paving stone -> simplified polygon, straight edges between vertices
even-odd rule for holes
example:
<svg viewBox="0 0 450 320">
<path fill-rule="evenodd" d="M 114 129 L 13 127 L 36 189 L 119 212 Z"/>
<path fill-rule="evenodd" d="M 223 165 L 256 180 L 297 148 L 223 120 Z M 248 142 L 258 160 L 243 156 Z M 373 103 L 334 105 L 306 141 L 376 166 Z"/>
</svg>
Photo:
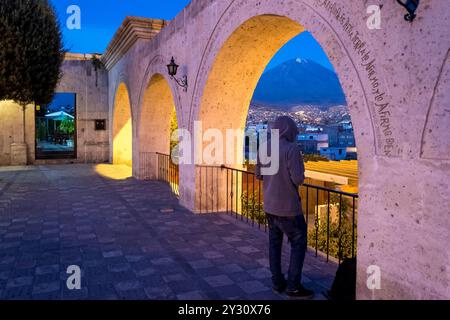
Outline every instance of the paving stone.
<svg viewBox="0 0 450 320">
<path fill-rule="evenodd" d="M 103 255 L 105 258 L 110 258 L 119 257 L 123 255 L 122 251 L 118 250 L 114 251 L 112 251 L 104 252 Z"/>
<path fill-rule="evenodd" d="M 116 290 L 121 291 L 133 290 L 138 289 L 142 287 L 142 285 L 139 281 L 135 280 L 130 280 L 132 281 L 126 281 L 120 282 L 115 285 L 116 289 Z"/>
<path fill-rule="evenodd" d="M 214 251 L 210 251 L 203 253 L 203 256 L 207 259 L 213 259 L 220 258 L 224 257 L 224 255 L 218 252 Z"/>
<path fill-rule="evenodd" d="M 232 273 L 241 272 L 245 270 L 242 268 L 237 264 L 227 264 L 225 265 L 219 266 L 219 270 L 220 269 L 224 272 L 228 274 Z"/>
<path fill-rule="evenodd" d="M 15 262 L 16 258 L 17 257 L 11 256 L 6 256 L 4 257 L 0 257 L 0 264 L 11 264 Z"/>
<path fill-rule="evenodd" d="M 165 258 L 160 258 L 151 260 L 151 262 L 155 265 L 161 266 L 173 264 L 174 262 L 173 258 L 167 257 L 163 257 Z"/>
<path fill-rule="evenodd" d="M 33 287 L 33 291 L 32 292 L 33 296 L 36 295 L 51 293 L 57 291 L 59 294 L 60 286 L 60 282 L 58 281 L 54 281 L 56 282 L 51 282 L 35 284 Z"/>
<path fill-rule="evenodd" d="M 22 276 L 24 277 L 20 277 L 9 279 L 9 280 L 7 284 L 7 288 L 13 288 L 17 287 L 28 286 L 32 285 L 33 281 L 34 278 L 31 276 Z"/>
<path fill-rule="evenodd" d="M 254 247 L 250 246 L 245 246 L 241 247 L 237 247 L 237 251 L 238 250 L 246 254 L 253 253 L 261 251 L 260 250 Z"/>
<path fill-rule="evenodd" d="M 118 293 L 119 299 L 128 300 L 146 300 L 147 298 L 147 296 L 145 291 L 143 288 L 139 288 L 137 289 L 122 291 L 118 291 Z"/>
<path fill-rule="evenodd" d="M 60 265 L 58 264 L 52 264 L 54 265 L 50 265 L 38 266 L 36 269 L 36 275 L 42 275 L 54 273 L 59 273 L 60 269 Z"/>
<path fill-rule="evenodd" d="M 246 299 L 247 295 L 240 287 L 235 284 L 232 285 L 224 286 L 223 286 L 217 289 L 217 291 L 221 299 L 232 300 L 239 300 Z"/>
<path fill-rule="evenodd" d="M 136 275 L 139 277 L 144 277 L 155 274 L 157 273 L 156 269 L 152 268 L 147 268 L 143 269 L 135 271 Z"/>
<path fill-rule="evenodd" d="M 270 271 L 266 268 L 260 268 L 253 270 L 249 270 L 248 272 L 256 279 L 262 279 L 271 278 L 272 275 Z"/>
<path fill-rule="evenodd" d="M 165 282 L 183 281 L 186 280 L 186 276 L 182 274 L 179 273 L 177 274 L 164 275 L 163 278 Z"/>
<path fill-rule="evenodd" d="M 62 291 L 62 299 L 65 300 L 83 300 L 88 298 L 88 289 L 85 287 L 80 288 L 82 289 L 78 289 L 70 290 L 66 288 L 65 287 Z"/>
<path fill-rule="evenodd" d="M 0 194 L 0 211 L 7 206 L 7 215 L 0 215 L 0 298 L 5 299 L 249 299 L 286 299 L 271 293 L 267 233 L 230 215 L 218 214 L 195 215 L 179 205 L 177 199 L 166 184 L 157 181 L 111 180 L 98 176 L 92 165 L 36 166 L 34 170 L 18 171 L 13 175 L 0 171 L 0 184 L 7 180 L 11 183 L 8 193 Z M 318 291 L 330 286 L 336 272 L 336 263 L 324 263 L 323 257 L 313 257 L 313 251 L 309 251 L 306 256 L 303 282 Z M 82 290 L 67 290 L 67 267 L 74 264 L 80 266 L 82 273 Z M 286 271 L 289 260 L 289 246 L 284 246 L 283 267 Z M 48 199 L 56 197 L 60 200 L 57 205 Z M 165 208 L 172 208 L 170 213 L 160 212 Z"/>
<path fill-rule="evenodd" d="M 61 281 L 61 278 L 60 273 L 46 273 L 48 274 L 39 275 L 35 275 L 34 280 L 34 284 L 48 283 L 51 282 L 57 281 Z"/>
<path fill-rule="evenodd" d="M 144 290 L 146 294 L 147 298 L 152 299 L 164 300 L 169 299 L 175 299 L 175 295 L 168 285 L 164 285 L 163 286 L 155 287 L 148 287 L 144 289 Z"/>
<path fill-rule="evenodd" d="M 125 257 L 128 262 L 136 262 L 140 261 L 145 257 L 142 255 L 126 255 Z"/>
<path fill-rule="evenodd" d="M 230 285 L 234 283 L 228 276 L 224 275 L 220 275 L 216 276 L 213 276 L 204 278 L 206 282 L 213 287 L 218 287 Z"/>
<path fill-rule="evenodd" d="M 192 292 L 188 292 L 180 294 L 177 295 L 177 299 L 180 300 L 204 300 L 205 298 L 205 296 L 199 291 L 190 291 Z"/>
<path fill-rule="evenodd" d="M 202 269 L 212 267 L 214 265 L 211 261 L 207 260 L 203 259 L 205 260 L 202 260 L 192 261 L 188 263 L 195 269 Z"/>
<path fill-rule="evenodd" d="M 118 299 L 117 293 L 112 284 L 108 283 L 108 284 L 93 285 L 88 287 L 89 297 L 90 299 L 101 300 L 114 300 Z"/>
<path fill-rule="evenodd" d="M 109 271 L 114 272 L 119 272 L 126 271 L 131 269 L 131 265 L 127 263 L 121 263 L 117 264 L 113 264 L 108 266 Z"/>
<path fill-rule="evenodd" d="M 22 286 L 18 287 L 12 287 L 4 289 L 2 299 L 9 300 L 24 300 L 31 299 L 31 294 L 33 287 L 31 286 Z"/>
<path fill-rule="evenodd" d="M 264 291 L 269 289 L 260 281 L 245 281 L 243 282 L 238 283 L 238 286 L 248 294 L 252 294 L 254 293 Z"/>
</svg>

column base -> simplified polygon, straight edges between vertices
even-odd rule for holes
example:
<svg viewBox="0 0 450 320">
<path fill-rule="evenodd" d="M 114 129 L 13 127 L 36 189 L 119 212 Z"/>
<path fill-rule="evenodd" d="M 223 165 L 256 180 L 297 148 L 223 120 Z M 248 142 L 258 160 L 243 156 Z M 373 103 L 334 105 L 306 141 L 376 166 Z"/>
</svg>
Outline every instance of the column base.
<svg viewBox="0 0 450 320">
<path fill-rule="evenodd" d="M 27 165 L 27 145 L 24 143 L 15 143 L 11 144 L 11 165 L 16 166 L 23 165 Z"/>
</svg>

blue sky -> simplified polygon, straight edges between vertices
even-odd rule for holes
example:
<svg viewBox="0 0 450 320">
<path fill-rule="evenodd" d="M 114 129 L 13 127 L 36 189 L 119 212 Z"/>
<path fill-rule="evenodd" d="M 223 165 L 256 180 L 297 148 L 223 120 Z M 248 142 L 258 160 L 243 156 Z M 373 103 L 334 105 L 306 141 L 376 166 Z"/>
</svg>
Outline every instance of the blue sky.
<svg viewBox="0 0 450 320">
<path fill-rule="evenodd" d="M 137 16 L 172 20 L 191 0 L 168 0 L 164 1 L 158 0 L 50 0 L 56 10 L 60 20 L 66 49 L 71 52 L 82 53 L 103 53 L 114 34 L 126 16 Z M 310 59 L 332 70 L 331 64 L 319 45 L 309 33 L 305 32 L 293 39 L 274 56 L 267 69 L 269 69 L 288 60 L 297 58 Z M 69 16 L 66 9 L 71 5 L 78 5 L 81 10 L 81 30 L 69 30 L 66 26 L 66 21 Z"/>
<path fill-rule="evenodd" d="M 68 109 L 73 108 L 75 105 L 75 99 L 76 95 L 73 93 L 56 93 L 54 96 L 53 101 L 48 105 L 49 111 L 47 112 L 54 112 L 62 110 L 64 110 L 66 106 Z"/>
</svg>

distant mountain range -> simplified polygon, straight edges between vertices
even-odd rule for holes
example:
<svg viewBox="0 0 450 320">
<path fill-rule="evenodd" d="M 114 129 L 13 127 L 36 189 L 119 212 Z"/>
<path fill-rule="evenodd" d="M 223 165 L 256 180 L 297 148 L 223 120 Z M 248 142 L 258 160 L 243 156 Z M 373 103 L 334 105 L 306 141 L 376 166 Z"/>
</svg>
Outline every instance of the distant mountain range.
<svg viewBox="0 0 450 320">
<path fill-rule="evenodd" d="M 287 111 L 299 106 L 307 105 L 316 106 L 326 109 L 332 106 L 342 105 L 346 105 L 346 99 L 336 74 L 332 71 L 310 60 L 300 58 L 287 61 L 265 72 L 262 76 L 257 86 L 251 104 L 274 108 Z"/>
</svg>

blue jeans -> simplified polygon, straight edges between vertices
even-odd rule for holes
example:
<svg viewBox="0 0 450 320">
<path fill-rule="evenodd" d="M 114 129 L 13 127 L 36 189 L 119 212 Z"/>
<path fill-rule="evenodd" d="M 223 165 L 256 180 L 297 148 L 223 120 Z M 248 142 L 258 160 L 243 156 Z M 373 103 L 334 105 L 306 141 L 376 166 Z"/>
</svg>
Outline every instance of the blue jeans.
<svg viewBox="0 0 450 320">
<path fill-rule="evenodd" d="M 293 217 L 282 217 L 273 215 L 266 213 L 269 226 L 269 252 L 270 268 L 272 275 L 272 280 L 274 287 L 281 288 L 286 284 L 286 281 L 282 272 L 281 263 L 281 258 L 283 239 L 283 234 L 286 234 L 290 242 L 291 248 L 289 270 L 288 269 L 287 290 L 294 291 L 298 289 L 301 283 L 301 276 L 307 245 L 307 226 L 303 214 Z"/>
</svg>

